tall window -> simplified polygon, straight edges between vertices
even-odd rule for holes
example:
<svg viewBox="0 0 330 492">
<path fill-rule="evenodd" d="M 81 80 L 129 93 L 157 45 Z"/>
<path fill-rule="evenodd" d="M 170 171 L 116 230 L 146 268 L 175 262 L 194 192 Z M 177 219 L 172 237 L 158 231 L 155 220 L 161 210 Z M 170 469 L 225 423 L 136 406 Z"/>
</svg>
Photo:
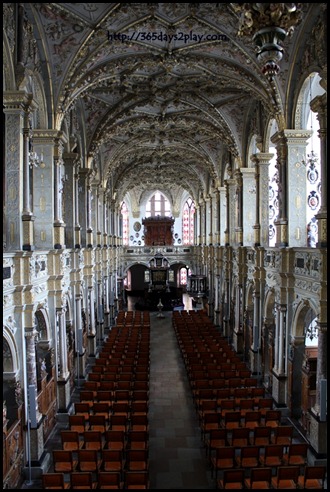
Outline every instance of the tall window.
<svg viewBox="0 0 330 492">
<path fill-rule="evenodd" d="M 195 206 L 193 200 L 189 197 L 185 203 L 183 209 L 182 230 L 183 244 L 194 244 L 194 222 Z"/>
<path fill-rule="evenodd" d="M 187 285 L 187 275 L 191 275 L 191 270 L 187 267 L 182 267 L 179 272 L 180 280 L 179 279 L 180 285 Z"/>
<path fill-rule="evenodd" d="M 276 240 L 276 235 L 274 222 L 277 220 L 279 211 L 278 194 L 278 171 L 276 167 L 277 152 L 275 147 L 270 147 L 269 152 L 274 154 L 269 164 L 269 246 L 274 248 Z"/>
<path fill-rule="evenodd" d="M 318 228 L 315 216 L 318 212 L 320 206 L 321 190 L 321 171 L 319 159 L 320 153 L 320 141 L 318 136 L 319 124 L 316 113 L 310 111 L 307 125 L 307 129 L 311 129 L 313 133 L 308 143 L 306 150 L 306 173 L 307 185 L 306 189 L 307 193 L 306 211 L 307 225 L 307 247 L 316 247 L 318 239 Z"/>
<path fill-rule="evenodd" d="M 166 197 L 161 193 L 158 190 L 151 198 L 148 202 L 146 206 L 146 217 L 154 217 L 158 216 L 164 217 L 166 216 L 171 217 L 171 208 L 170 203 Z"/>
<path fill-rule="evenodd" d="M 123 202 L 121 207 L 122 221 L 122 238 L 124 246 L 129 244 L 129 214 L 126 203 L 124 202 Z"/>
</svg>

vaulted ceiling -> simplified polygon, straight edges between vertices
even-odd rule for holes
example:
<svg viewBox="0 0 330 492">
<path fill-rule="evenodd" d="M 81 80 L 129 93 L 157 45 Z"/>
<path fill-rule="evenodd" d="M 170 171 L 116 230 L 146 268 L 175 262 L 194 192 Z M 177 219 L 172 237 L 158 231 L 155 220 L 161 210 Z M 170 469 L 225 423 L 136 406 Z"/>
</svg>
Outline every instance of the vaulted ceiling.
<svg viewBox="0 0 330 492">
<path fill-rule="evenodd" d="M 294 74 L 294 58 L 297 54 L 297 46 L 309 32 L 315 20 L 311 4 L 155 3 L 44 3 L 24 4 L 28 19 L 34 24 L 33 30 L 38 46 L 37 64 L 41 67 L 44 82 L 48 80 L 47 103 L 50 109 L 49 124 L 61 130 L 65 121 L 73 136 L 80 133 L 80 150 L 99 164 L 103 182 L 118 196 L 124 197 L 128 191 L 138 200 L 146 190 L 159 189 L 174 195 L 185 190 L 197 199 L 199 190 L 207 190 L 211 183 L 220 183 L 230 155 L 240 163 L 244 157 L 249 133 L 260 135 L 267 118 L 276 117 L 279 122 L 286 119 L 285 99 L 290 88 L 288 82 Z M 249 26 L 249 19 L 241 9 L 241 5 L 299 5 L 300 18 L 292 35 L 283 41 L 284 51 L 280 72 L 275 78 L 262 73 L 262 66 L 257 59 L 253 30 L 239 33 L 242 20 Z"/>
</svg>

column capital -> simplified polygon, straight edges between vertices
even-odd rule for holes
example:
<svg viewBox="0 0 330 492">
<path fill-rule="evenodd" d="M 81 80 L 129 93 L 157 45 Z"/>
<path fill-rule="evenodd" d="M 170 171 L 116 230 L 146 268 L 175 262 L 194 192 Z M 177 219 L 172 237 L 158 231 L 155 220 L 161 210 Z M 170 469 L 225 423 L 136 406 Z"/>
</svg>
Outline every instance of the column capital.
<svg viewBox="0 0 330 492">
<path fill-rule="evenodd" d="M 287 129 L 283 130 L 285 136 L 287 140 L 287 144 L 290 145 L 307 145 L 308 141 L 311 136 L 313 132 L 311 130 L 299 129 Z"/>
<path fill-rule="evenodd" d="M 25 91 L 5 91 L 3 95 L 4 112 L 9 112 L 12 110 L 16 111 L 18 110 L 26 112 L 30 106 L 30 110 L 34 110 L 38 108 L 33 98 L 33 94 Z"/>
</svg>

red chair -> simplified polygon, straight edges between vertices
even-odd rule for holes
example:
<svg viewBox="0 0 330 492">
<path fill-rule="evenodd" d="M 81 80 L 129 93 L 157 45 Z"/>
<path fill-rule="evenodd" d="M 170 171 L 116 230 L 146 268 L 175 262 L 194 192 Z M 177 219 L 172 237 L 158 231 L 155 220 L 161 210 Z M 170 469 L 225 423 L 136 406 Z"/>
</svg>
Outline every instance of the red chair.
<svg viewBox="0 0 330 492">
<path fill-rule="evenodd" d="M 284 461 L 286 465 L 297 465 L 302 466 L 306 464 L 307 462 L 307 453 L 309 446 L 307 443 L 297 443 L 289 445 L 288 451 L 289 452 L 284 455 Z"/>
<path fill-rule="evenodd" d="M 146 431 L 134 431 L 134 430 L 128 432 L 128 437 L 127 448 L 130 449 L 137 449 L 148 450 L 149 446 L 149 439 L 148 432 Z"/>
<path fill-rule="evenodd" d="M 72 431 L 76 431 L 81 434 L 82 433 L 86 430 L 88 426 L 88 422 L 83 415 L 69 415 L 69 429 Z"/>
<path fill-rule="evenodd" d="M 205 440 L 206 434 L 210 432 L 213 429 L 219 429 L 220 425 L 220 415 L 216 412 L 212 412 L 214 413 L 206 413 L 200 423 L 201 432 L 202 436 L 202 439 Z"/>
<path fill-rule="evenodd" d="M 76 402 L 78 403 L 74 403 L 75 413 L 75 415 L 83 415 L 86 421 L 88 421 L 90 413 L 90 408 L 91 408 L 89 404 L 84 402 Z"/>
<path fill-rule="evenodd" d="M 88 450 L 92 450 L 99 451 L 103 448 L 102 433 L 101 431 L 91 430 L 83 432 L 83 449 Z"/>
<path fill-rule="evenodd" d="M 210 457 L 213 450 L 223 447 L 227 445 L 227 433 L 226 429 L 211 429 L 208 435 L 205 439 L 205 445 L 208 457 L 209 456 Z"/>
<path fill-rule="evenodd" d="M 270 489 L 271 487 L 272 472 L 272 468 L 261 467 L 257 468 L 252 468 L 250 471 L 250 478 L 245 478 L 244 482 L 245 488 L 250 489 L 258 489 L 256 490 L 265 489 Z"/>
<path fill-rule="evenodd" d="M 255 429 L 256 427 L 260 427 L 261 418 L 261 414 L 260 411 L 247 411 L 244 418 L 244 426 L 247 428 L 251 429 Z"/>
<path fill-rule="evenodd" d="M 211 475 L 212 477 L 215 470 L 215 478 L 217 481 L 217 476 L 218 470 L 230 469 L 235 467 L 235 447 L 226 447 L 222 448 L 217 448 L 215 457 L 211 457 Z"/>
<path fill-rule="evenodd" d="M 279 410 L 266 410 L 265 416 L 264 419 L 264 425 L 267 426 L 274 428 L 280 425 L 281 425 L 281 411 Z"/>
<path fill-rule="evenodd" d="M 298 487 L 301 489 L 324 489 L 324 484 L 326 473 L 326 466 L 305 466 L 303 475 L 299 475 L 298 480 Z"/>
<path fill-rule="evenodd" d="M 65 450 L 73 451 L 77 450 L 81 448 L 84 442 L 79 440 L 79 432 L 75 431 L 67 430 L 61 430 L 61 435 L 62 449 Z"/>
<path fill-rule="evenodd" d="M 148 471 L 149 465 L 148 458 L 148 454 L 147 450 L 142 450 L 130 449 L 126 451 L 126 457 L 127 461 L 126 463 L 127 471 L 144 472 Z"/>
<path fill-rule="evenodd" d="M 70 478 L 71 485 L 71 489 L 75 490 L 75 489 L 79 490 L 86 489 L 96 489 L 97 487 L 97 482 L 93 482 L 93 477 L 91 472 L 86 472 L 82 473 L 74 472 L 76 473 L 71 473 Z"/>
<path fill-rule="evenodd" d="M 80 471 L 83 472 L 98 472 L 99 469 L 101 465 L 101 461 L 98 457 L 98 454 L 96 450 L 88 449 L 81 449 L 77 451 L 78 455 L 78 466 Z"/>
<path fill-rule="evenodd" d="M 282 466 L 277 468 L 277 473 L 275 477 L 272 477 L 271 484 L 274 489 L 297 489 L 298 480 L 299 474 L 299 466 Z"/>
<path fill-rule="evenodd" d="M 140 489 L 149 489 L 150 485 L 149 483 L 148 472 L 139 472 L 127 471 L 125 472 L 124 489 L 131 489 L 135 490 Z"/>
<path fill-rule="evenodd" d="M 121 481 L 121 477 L 119 473 L 109 472 L 104 472 L 100 471 L 98 474 L 98 484 L 97 488 L 100 489 L 123 489 L 123 482 Z"/>
<path fill-rule="evenodd" d="M 264 454 L 260 454 L 260 458 L 259 458 L 261 466 L 277 467 L 283 465 L 283 446 L 281 445 L 267 445 L 264 449 Z"/>
<path fill-rule="evenodd" d="M 105 444 L 104 448 L 106 449 L 110 449 L 123 451 L 125 447 L 125 432 L 122 430 L 109 430 L 104 433 L 105 439 Z"/>
<path fill-rule="evenodd" d="M 253 468 L 259 466 L 259 454 L 260 450 L 259 446 L 250 446 L 252 445 L 248 446 L 241 447 L 240 453 L 236 458 L 236 462 L 238 467 L 247 468 Z"/>
<path fill-rule="evenodd" d="M 69 489 L 70 487 L 70 483 L 64 481 L 64 473 L 44 473 L 42 476 L 42 488 L 47 489 Z"/>
<path fill-rule="evenodd" d="M 53 460 L 54 472 L 66 473 L 70 473 L 75 471 L 76 468 L 78 463 L 76 459 L 73 459 L 72 451 L 64 450 L 53 450 Z"/>
<path fill-rule="evenodd" d="M 233 470 L 224 470 L 223 473 L 223 478 L 217 480 L 217 489 L 243 489 L 244 487 L 244 469 L 235 469 Z"/>
<path fill-rule="evenodd" d="M 275 427 L 274 431 L 274 435 L 272 437 L 271 442 L 274 444 L 281 444 L 288 448 L 288 446 L 292 443 L 293 431 L 293 426 L 285 425 L 281 426 Z"/>
<path fill-rule="evenodd" d="M 231 412 L 227 412 L 221 422 L 221 424 L 224 428 L 229 429 L 233 429 L 241 426 L 241 415 L 239 411 L 235 411 Z"/>
<path fill-rule="evenodd" d="M 232 428 L 231 436 L 227 436 L 228 444 L 231 446 L 239 447 L 246 446 L 250 443 L 249 442 L 250 429 L 246 428 L 234 428 L 233 430 Z"/>
<path fill-rule="evenodd" d="M 122 474 L 125 465 L 125 461 L 123 457 L 123 452 L 119 450 L 103 449 L 102 452 L 102 460 L 101 467 L 102 471 L 113 472 L 117 472 Z"/>
<path fill-rule="evenodd" d="M 255 427 L 253 431 L 253 435 L 251 439 L 251 444 L 262 446 L 270 445 L 271 443 L 271 439 L 272 429 L 269 427 Z"/>
</svg>

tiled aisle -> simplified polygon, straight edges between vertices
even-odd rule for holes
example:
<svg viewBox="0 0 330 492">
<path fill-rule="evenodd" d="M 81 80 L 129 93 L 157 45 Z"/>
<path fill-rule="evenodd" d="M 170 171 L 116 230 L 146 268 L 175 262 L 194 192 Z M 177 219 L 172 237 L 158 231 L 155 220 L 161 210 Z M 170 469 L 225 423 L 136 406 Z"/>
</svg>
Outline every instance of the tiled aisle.
<svg viewBox="0 0 330 492">
<path fill-rule="evenodd" d="M 149 426 L 150 430 L 149 435 L 150 489 L 215 489 L 215 484 L 211 479 L 211 474 L 208 462 L 205 455 L 205 449 L 202 444 L 199 426 L 184 365 L 172 326 L 172 312 L 164 312 L 164 318 L 157 318 L 157 313 L 151 313 L 150 354 L 151 359 L 150 364 Z"/>
</svg>

